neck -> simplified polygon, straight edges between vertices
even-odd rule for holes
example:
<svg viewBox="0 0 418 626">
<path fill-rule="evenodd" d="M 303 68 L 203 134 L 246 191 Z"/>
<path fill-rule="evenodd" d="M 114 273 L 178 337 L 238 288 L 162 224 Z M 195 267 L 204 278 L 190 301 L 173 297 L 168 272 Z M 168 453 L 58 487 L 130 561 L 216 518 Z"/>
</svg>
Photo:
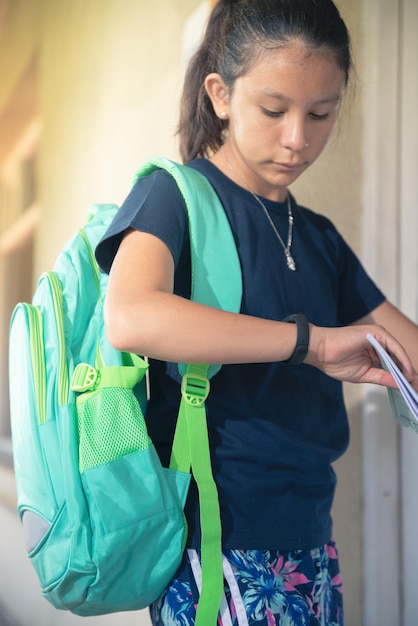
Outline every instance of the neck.
<svg viewBox="0 0 418 626">
<path fill-rule="evenodd" d="M 234 167 L 227 156 L 224 145 L 222 145 L 220 149 L 211 159 L 212 161 L 223 173 L 237 184 L 254 195 L 263 197 L 274 202 L 286 202 L 289 196 L 287 188 L 280 187 L 274 190 L 274 198 L 273 196 L 273 192 L 269 194 L 265 194 L 261 192 L 255 192 L 247 182 L 244 176 L 240 175 Z"/>
<path fill-rule="evenodd" d="M 250 192 L 263 211 L 275 235 L 283 250 L 285 257 L 288 269 L 292 271 L 296 271 L 296 266 L 295 261 L 291 253 L 293 230 L 293 218 L 290 195 L 287 191 L 288 226 L 287 239 L 285 242 L 276 227 L 266 207 L 260 197 L 247 185 L 245 180 L 240 177 L 235 171 L 228 159 L 225 153 L 223 145 L 221 149 L 222 156 L 232 175 L 233 175 L 240 180 L 246 190 Z M 235 182 L 234 177 L 229 174 L 227 174 Z"/>
</svg>

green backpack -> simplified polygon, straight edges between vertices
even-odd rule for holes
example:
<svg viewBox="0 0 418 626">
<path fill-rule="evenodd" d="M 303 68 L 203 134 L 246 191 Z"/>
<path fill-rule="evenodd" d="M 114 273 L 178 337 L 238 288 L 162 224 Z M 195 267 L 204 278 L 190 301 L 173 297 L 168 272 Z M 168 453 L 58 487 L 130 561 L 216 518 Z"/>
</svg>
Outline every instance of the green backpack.
<svg viewBox="0 0 418 626">
<path fill-rule="evenodd" d="M 205 408 L 210 379 L 221 366 L 178 365 L 182 376 L 181 399 L 170 468 L 162 467 L 145 426 L 147 362 L 140 357 L 115 350 L 106 339 L 103 320 L 103 305 L 108 277 L 99 271 L 93 252 L 118 209 L 113 205 L 92 206 L 88 223 L 64 247 L 51 271 L 41 276 L 31 304 L 19 302 L 12 315 L 10 331 L 10 388 L 12 436 L 19 515 L 22 521 L 28 554 L 38 575 L 43 595 L 56 607 L 84 616 L 145 608 L 159 597 L 181 563 L 187 532 L 183 509 L 192 473 L 198 485 L 202 531 L 202 561 L 203 583 L 195 624 L 215 626 L 223 587 L 219 508 L 216 488 L 211 472 Z M 229 224 L 217 195 L 205 177 L 192 169 L 158 157 L 146 162 L 136 176 L 146 175 L 158 168 L 166 169 L 174 178 L 184 198 L 188 213 L 192 264 L 192 300 L 238 313 L 241 301 L 241 269 Z"/>
</svg>

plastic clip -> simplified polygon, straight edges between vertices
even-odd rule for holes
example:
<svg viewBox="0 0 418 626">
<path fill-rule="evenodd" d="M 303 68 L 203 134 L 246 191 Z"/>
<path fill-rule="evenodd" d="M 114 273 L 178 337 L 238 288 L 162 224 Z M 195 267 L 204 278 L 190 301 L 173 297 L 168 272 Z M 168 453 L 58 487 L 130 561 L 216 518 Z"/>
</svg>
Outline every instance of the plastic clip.
<svg viewBox="0 0 418 626">
<path fill-rule="evenodd" d="M 89 390 L 93 390 L 98 383 L 99 375 L 99 371 L 91 365 L 84 363 L 80 363 L 75 367 L 71 381 L 71 388 L 73 391 L 81 393 Z"/>
<path fill-rule="evenodd" d="M 182 379 L 181 392 L 183 397 L 187 403 L 193 406 L 199 406 L 203 405 L 208 396 L 210 388 L 210 382 L 206 377 L 196 374 L 189 374 L 184 375 Z"/>
</svg>

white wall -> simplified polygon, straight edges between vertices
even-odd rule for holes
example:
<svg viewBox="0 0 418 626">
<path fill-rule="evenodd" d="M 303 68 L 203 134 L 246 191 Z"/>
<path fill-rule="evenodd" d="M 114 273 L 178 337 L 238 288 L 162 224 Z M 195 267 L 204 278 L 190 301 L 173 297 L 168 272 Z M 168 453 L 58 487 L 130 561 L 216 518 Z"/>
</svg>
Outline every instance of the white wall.
<svg viewBox="0 0 418 626">
<path fill-rule="evenodd" d="M 418 93 L 418 5 L 415 0 L 367 0 L 364 5 L 364 29 L 365 51 L 363 60 L 364 82 L 363 114 L 365 131 L 363 137 L 364 167 L 364 235 L 363 252 L 366 262 L 388 296 L 416 321 L 418 317 L 418 254 L 416 242 L 418 231 L 418 113 L 416 104 Z M 418 547 L 416 528 L 418 497 L 415 480 L 418 470 L 418 438 L 410 431 L 397 427 L 393 422 L 385 391 L 367 391 L 363 427 L 364 490 L 364 581 L 365 591 L 364 626 L 413 626 L 417 625 L 418 599 L 415 582 Z"/>
</svg>

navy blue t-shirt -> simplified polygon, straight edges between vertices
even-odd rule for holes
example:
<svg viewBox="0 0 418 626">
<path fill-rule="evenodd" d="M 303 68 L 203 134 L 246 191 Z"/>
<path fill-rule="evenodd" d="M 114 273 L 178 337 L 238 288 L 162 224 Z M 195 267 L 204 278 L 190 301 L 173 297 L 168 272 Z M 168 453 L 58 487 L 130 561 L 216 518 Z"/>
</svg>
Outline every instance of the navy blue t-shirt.
<svg viewBox="0 0 418 626">
<path fill-rule="evenodd" d="M 331 464 L 345 452 L 350 438 L 341 384 L 308 365 L 291 366 L 280 362 L 263 364 L 225 365 L 211 381 L 211 390 L 207 403 L 208 424 L 214 476 L 218 487 L 222 521 L 223 545 L 226 549 L 310 549 L 328 542 L 332 533 L 331 510 L 336 480 Z M 206 175 L 220 197 L 233 231 L 241 264 L 243 279 L 242 313 L 278 321 L 295 312 L 302 312 L 316 325 L 334 327 L 355 322 L 381 304 L 384 297 L 365 272 L 357 258 L 328 219 L 292 202 L 294 220 L 292 254 L 297 268 L 294 273 L 287 268 L 284 253 L 262 209 L 249 192 L 234 183 L 206 159 L 197 159 L 188 165 Z M 126 227 L 154 234 L 166 243 L 175 261 L 175 292 L 184 297 L 190 296 L 190 260 L 187 215 L 183 200 L 171 176 L 164 171 L 158 171 L 136 183 L 96 251 L 100 266 L 108 273 Z M 150 369 L 151 398 L 146 415 L 150 435 L 164 464 L 168 465 L 170 449 L 180 397 L 179 375 L 175 364 L 153 360 Z M 189 529 L 188 546 L 199 547 L 197 492 L 191 488 L 186 506 Z M 277 229 L 286 241 L 288 224 L 287 205 L 263 199 Z"/>
</svg>

